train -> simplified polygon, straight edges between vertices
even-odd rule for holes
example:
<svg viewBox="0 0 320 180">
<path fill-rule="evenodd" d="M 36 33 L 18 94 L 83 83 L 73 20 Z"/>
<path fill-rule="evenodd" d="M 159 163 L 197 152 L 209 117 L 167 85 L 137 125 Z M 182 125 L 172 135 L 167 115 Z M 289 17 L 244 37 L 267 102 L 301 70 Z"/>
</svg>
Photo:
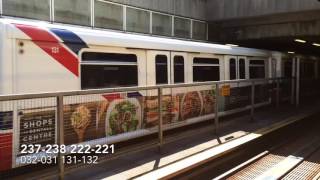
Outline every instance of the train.
<svg viewBox="0 0 320 180">
<path fill-rule="evenodd" d="M 250 79 L 265 79 L 277 77 L 291 77 L 295 76 L 294 56 L 281 52 L 239 47 L 233 47 L 224 45 L 123 32 L 117 32 L 94 28 L 14 18 L 4 17 L 0 19 L 0 95 L 21 94 L 85 90 L 106 88 L 139 87 L 172 84 L 196 83 L 194 87 L 164 89 L 162 108 L 164 128 L 170 129 L 212 119 L 215 115 L 216 90 L 211 85 L 197 86 L 198 82 Z M 83 96 L 69 96 L 64 98 L 64 121 L 65 141 L 66 145 L 84 143 L 101 143 L 105 142 L 112 143 L 157 132 L 158 116 L 157 90 L 138 90 L 133 92 L 129 92 L 87 95 Z M 20 150 L 22 144 L 57 144 L 57 110 L 55 98 L 44 99 L 33 99 L 0 103 L 0 171 L 22 166 Z M 243 111 L 250 108 L 250 94 L 251 86 L 247 83 L 229 83 L 230 95 L 225 97 L 219 97 L 219 111 L 223 116 Z M 256 106 L 262 106 L 271 103 L 267 84 L 262 82 L 256 84 Z M 318 78 L 318 67 L 317 58 L 312 57 L 311 61 L 306 59 L 304 74 L 309 77 Z"/>
</svg>

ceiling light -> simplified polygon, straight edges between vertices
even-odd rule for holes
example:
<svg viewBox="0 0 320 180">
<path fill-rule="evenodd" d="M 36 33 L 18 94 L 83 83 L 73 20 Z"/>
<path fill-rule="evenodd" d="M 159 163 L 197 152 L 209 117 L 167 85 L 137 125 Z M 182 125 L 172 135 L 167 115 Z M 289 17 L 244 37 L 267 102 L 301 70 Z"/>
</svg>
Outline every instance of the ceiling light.
<svg viewBox="0 0 320 180">
<path fill-rule="evenodd" d="M 240 45 L 232 44 L 225 44 L 228 46 L 234 47 L 238 47 Z"/>
<path fill-rule="evenodd" d="M 320 47 L 320 44 L 318 43 L 314 43 L 311 45 Z"/>
<path fill-rule="evenodd" d="M 306 43 L 306 41 L 301 39 L 296 39 L 293 41 L 301 43 Z"/>
<path fill-rule="evenodd" d="M 288 51 L 288 54 L 294 54 L 296 53 L 292 51 Z"/>
</svg>

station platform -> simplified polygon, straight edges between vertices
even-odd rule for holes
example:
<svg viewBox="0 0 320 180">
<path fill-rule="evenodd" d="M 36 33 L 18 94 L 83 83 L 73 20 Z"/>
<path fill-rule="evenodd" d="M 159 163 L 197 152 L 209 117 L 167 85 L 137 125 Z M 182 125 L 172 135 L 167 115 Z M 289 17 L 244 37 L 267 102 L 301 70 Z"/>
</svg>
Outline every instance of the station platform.
<svg viewBox="0 0 320 180">
<path fill-rule="evenodd" d="M 65 173 L 65 179 L 153 179 L 170 178 L 171 174 L 177 171 L 182 171 L 189 168 L 207 158 L 217 158 L 227 152 L 271 132 L 312 115 L 320 112 L 320 103 L 312 103 L 314 104 L 302 105 L 298 107 L 289 104 L 281 105 L 278 109 L 271 105 L 255 110 L 254 121 L 251 120 L 249 111 L 222 118 L 220 121 L 220 126 L 216 135 L 215 130 L 214 123 L 209 121 L 195 126 L 195 128 L 190 128 L 177 133 L 164 133 L 164 144 L 159 152 L 158 146 L 151 145 L 147 142 L 140 144 L 132 145 L 127 149 L 125 154 L 118 155 L 116 153 L 103 160 L 96 165 L 90 165 L 70 168 Z M 43 179 L 58 179 L 57 168 L 54 167 L 39 171 L 25 174 L 21 176 L 14 177 L 13 179 Z M 117 146 L 115 150 L 117 153 Z M 134 147 L 132 151 L 129 150 Z"/>
</svg>

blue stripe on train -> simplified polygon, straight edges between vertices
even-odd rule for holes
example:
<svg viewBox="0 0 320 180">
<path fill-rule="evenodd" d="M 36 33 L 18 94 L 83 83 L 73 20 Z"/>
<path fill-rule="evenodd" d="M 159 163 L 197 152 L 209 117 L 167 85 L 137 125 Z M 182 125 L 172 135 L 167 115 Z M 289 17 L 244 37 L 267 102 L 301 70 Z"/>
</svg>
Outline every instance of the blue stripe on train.
<svg viewBox="0 0 320 180">
<path fill-rule="evenodd" d="M 3 130 L 9 130 L 13 128 L 13 112 L 11 111 L 9 112 L 0 112 L 0 131 Z"/>
<path fill-rule="evenodd" d="M 131 93 L 127 93 L 127 96 L 128 98 L 133 97 L 141 97 L 142 95 L 138 92 L 129 92 Z"/>
<path fill-rule="evenodd" d="M 70 49 L 77 55 L 78 55 L 78 52 L 83 48 L 88 48 L 87 44 L 77 35 L 74 33 L 68 30 L 62 29 L 51 28 L 50 30 L 62 40 L 66 46 Z"/>
</svg>

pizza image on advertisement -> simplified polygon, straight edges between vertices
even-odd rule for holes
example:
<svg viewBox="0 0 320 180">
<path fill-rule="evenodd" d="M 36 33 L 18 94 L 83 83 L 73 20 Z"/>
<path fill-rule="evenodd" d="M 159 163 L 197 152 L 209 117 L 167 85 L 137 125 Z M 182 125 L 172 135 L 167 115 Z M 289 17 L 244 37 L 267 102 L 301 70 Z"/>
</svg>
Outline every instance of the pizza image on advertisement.
<svg viewBox="0 0 320 180">
<path fill-rule="evenodd" d="M 107 136 L 119 134 L 137 130 L 138 129 L 140 129 L 141 123 L 141 107 L 139 101 L 136 99 L 117 99 L 119 100 L 114 100 L 110 105 L 107 112 L 106 121 L 106 130 Z"/>
<path fill-rule="evenodd" d="M 96 120 L 96 136 L 97 138 L 101 138 L 105 137 L 106 131 L 105 133 L 106 121 L 105 122 L 107 110 L 108 109 L 110 102 L 107 100 L 103 100 L 105 101 L 101 101 L 97 102 Z"/>
<path fill-rule="evenodd" d="M 163 96 L 162 99 L 162 116 L 163 124 L 168 124 L 177 121 L 179 117 L 179 97 L 177 96 Z M 150 97 L 145 100 L 145 110 L 144 108 L 145 116 L 145 126 L 149 128 L 158 125 L 159 121 L 159 111 L 158 104 L 159 106 L 158 97 Z"/>
<path fill-rule="evenodd" d="M 195 91 L 191 92 L 189 92 L 184 95 L 181 102 L 181 106 L 180 111 L 182 120 L 186 120 L 192 118 L 197 117 L 201 115 L 202 107 L 203 104 L 201 96 L 199 92 Z"/>
<path fill-rule="evenodd" d="M 163 124 L 168 124 L 177 121 L 179 117 L 179 97 L 177 96 L 164 96 L 162 99 L 162 108 Z"/>
<path fill-rule="evenodd" d="M 215 91 L 213 90 L 206 90 L 201 92 L 202 93 L 203 105 L 203 114 L 209 114 L 214 113 L 215 109 Z"/>
<path fill-rule="evenodd" d="M 77 110 L 73 112 L 71 116 L 71 125 L 76 133 L 78 137 L 78 142 L 82 142 L 84 140 L 84 136 L 86 129 L 89 125 L 91 120 L 91 117 L 89 109 L 83 105 L 81 105 L 75 109 Z"/>
<path fill-rule="evenodd" d="M 147 97 L 147 99 L 145 101 L 145 111 L 144 109 L 145 115 L 145 123 L 147 127 L 157 126 L 159 117 L 158 108 L 158 98 L 156 97 Z"/>
</svg>

